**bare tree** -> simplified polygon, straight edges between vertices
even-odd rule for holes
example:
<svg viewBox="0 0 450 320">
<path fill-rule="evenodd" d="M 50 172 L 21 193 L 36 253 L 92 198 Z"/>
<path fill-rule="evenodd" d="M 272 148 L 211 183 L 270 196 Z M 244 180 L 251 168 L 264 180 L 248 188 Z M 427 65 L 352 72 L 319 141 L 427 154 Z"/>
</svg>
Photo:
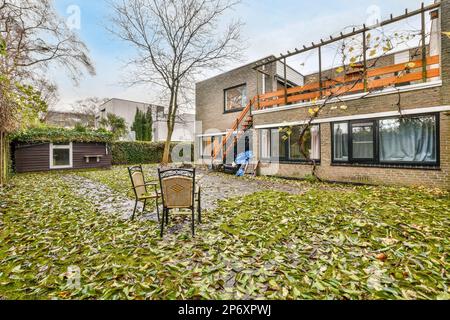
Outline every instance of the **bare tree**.
<svg viewBox="0 0 450 320">
<path fill-rule="evenodd" d="M 73 111 L 77 113 L 80 113 L 88 115 L 94 117 L 100 112 L 100 106 L 107 102 L 110 99 L 108 98 L 89 97 L 84 99 L 75 101 L 71 106 Z"/>
<path fill-rule="evenodd" d="M 128 63 L 139 71 L 134 74 L 134 84 L 144 83 L 162 88 L 166 98 L 168 108 L 168 116 L 167 123 L 168 133 L 162 162 L 166 165 L 170 160 L 170 145 L 179 107 L 183 102 L 183 94 L 188 90 L 192 90 L 196 76 L 208 70 L 222 67 L 226 62 L 238 59 L 242 49 L 240 38 L 240 29 L 242 24 L 238 21 L 233 21 L 224 27 L 220 27 L 221 17 L 239 3 L 239 0 L 121 0 L 116 3 L 111 3 L 115 13 L 112 18 L 113 26 L 110 31 L 121 39 L 132 45 L 137 51 L 137 56 Z"/>
<path fill-rule="evenodd" d="M 76 83 L 86 70 L 91 75 L 96 74 L 93 64 L 88 55 L 87 47 L 56 13 L 51 0 L 0 0 L 0 49 L 1 99 L 2 127 L 13 129 L 15 124 L 20 123 L 24 110 L 20 110 L 20 104 L 17 104 L 17 98 L 32 93 L 42 98 L 44 104 L 39 104 L 41 107 L 55 98 L 56 86 L 48 81 L 45 75 L 51 65 L 66 70 L 71 79 Z M 34 105 L 25 104 L 26 108 Z M 19 82 L 21 86 L 17 86 Z"/>
</svg>

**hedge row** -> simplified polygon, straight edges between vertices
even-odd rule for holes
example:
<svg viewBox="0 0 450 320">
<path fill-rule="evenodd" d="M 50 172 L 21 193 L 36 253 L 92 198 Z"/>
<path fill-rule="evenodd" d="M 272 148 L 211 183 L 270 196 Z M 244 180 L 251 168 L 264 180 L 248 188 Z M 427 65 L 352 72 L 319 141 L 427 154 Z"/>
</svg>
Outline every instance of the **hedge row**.
<svg viewBox="0 0 450 320">
<path fill-rule="evenodd" d="M 102 129 L 94 130 L 84 129 L 70 129 L 55 127 L 50 127 L 43 126 L 39 127 L 31 128 L 25 130 L 16 132 L 11 135 L 11 141 L 19 143 L 54 143 L 77 142 L 84 142 L 88 143 L 93 142 L 108 142 L 112 141 L 113 137 L 112 133 Z"/>
<path fill-rule="evenodd" d="M 124 165 L 145 164 L 160 163 L 162 159 L 164 150 L 164 142 L 114 142 L 110 144 L 112 156 L 112 165 Z M 191 161 L 193 158 L 193 148 L 192 144 L 188 143 L 182 143 L 182 145 L 191 145 Z M 173 143 L 171 147 L 171 151 L 176 146 L 181 145 L 178 143 Z"/>
</svg>

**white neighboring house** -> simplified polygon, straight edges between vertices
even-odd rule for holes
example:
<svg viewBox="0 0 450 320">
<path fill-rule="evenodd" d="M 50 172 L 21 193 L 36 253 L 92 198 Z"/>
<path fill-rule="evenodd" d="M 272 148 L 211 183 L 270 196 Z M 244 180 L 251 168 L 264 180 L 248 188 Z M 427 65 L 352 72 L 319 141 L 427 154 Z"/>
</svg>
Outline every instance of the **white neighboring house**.
<svg viewBox="0 0 450 320">
<path fill-rule="evenodd" d="M 137 108 L 145 113 L 148 109 L 152 109 L 153 127 L 153 141 L 158 142 L 165 141 L 167 134 L 167 115 L 163 106 L 154 105 L 145 103 L 114 98 L 109 100 L 100 106 L 100 112 L 96 117 L 96 126 L 98 127 L 100 120 L 106 117 L 109 112 L 125 119 L 129 133 L 129 135 L 123 140 L 134 141 L 135 139 L 135 133 L 131 130 L 135 117 Z M 187 141 L 193 141 L 194 137 L 195 115 L 186 113 L 177 116 L 175 127 L 172 136 L 172 141 L 178 141 L 182 142 Z"/>
</svg>

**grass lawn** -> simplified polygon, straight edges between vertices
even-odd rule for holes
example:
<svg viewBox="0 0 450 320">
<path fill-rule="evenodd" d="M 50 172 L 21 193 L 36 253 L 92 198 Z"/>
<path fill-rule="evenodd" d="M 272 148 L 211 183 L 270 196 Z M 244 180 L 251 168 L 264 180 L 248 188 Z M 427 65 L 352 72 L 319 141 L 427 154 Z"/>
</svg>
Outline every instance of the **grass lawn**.
<svg viewBox="0 0 450 320">
<path fill-rule="evenodd" d="M 190 239 L 189 226 L 176 233 L 159 239 L 157 223 L 147 221 L 123 221 L 116 217 L 100 214 L 94 205 L 75 196 L 60 173 L 15 175 L 9 188 L 0 189 L 0 299 L 198 299 L 259 298 L 270 299 L 450 299 L 450 196 L 448 192 L 423 188 L 355 187 L 325 188 L 319 184 L 312 184 L 306 194 L 297 196 L 276 192 L 264 192 L 221 202 L 217 210 L 206 214 L 195 239 Z M 80 174 L 108 185 L 114 190 L 127 195 L 129 180 L 123 166 L 110 171 L 87 171 Z M 81 270 L 81 287 L 73 290 L 67 286 L 67 266 L 78 266 Z"/>
</svg>

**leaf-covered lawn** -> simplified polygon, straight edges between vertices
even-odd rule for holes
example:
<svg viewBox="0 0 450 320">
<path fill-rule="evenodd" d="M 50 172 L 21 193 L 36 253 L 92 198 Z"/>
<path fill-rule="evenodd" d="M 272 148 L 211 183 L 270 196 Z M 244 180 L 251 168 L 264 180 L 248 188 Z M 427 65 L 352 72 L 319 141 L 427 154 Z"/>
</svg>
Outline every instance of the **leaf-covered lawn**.
<svg viewBox="0 0 450 320">
<path fill-rule="evenodd" d="M 92 298 L 119 299 L 263 298 L 270 299 L 450 299 L 450 193 L 437 190 L 379 187 L 342 187 L 337 190 L 314 184 L 305 195 L 296 196 L 275 192 L 266 192 L 222 202 L 219 209 L 206 215 L 195 239 L 191 239 L 188 225 L 182 230 L 161 240 L 158 235 L 158 225 L 148 221 L 123 221 L 115 217 L 99 214 L 94 206 L 86 201 L 75 197 L 58 172 L 15 176 L 12 187 L 0 191 L 0 298 L 15 299 L 88 299 Z M 66 270 L 73 265 L 81 268 L 81 286 L 78 290 L 67 287 Z M 108 174 L 117 175 L 117 181 L 125 181 L 127 173 L 122 170 L 88 172 L 99 179 L 116 180 L 108 178 Z"/>
</svg>

